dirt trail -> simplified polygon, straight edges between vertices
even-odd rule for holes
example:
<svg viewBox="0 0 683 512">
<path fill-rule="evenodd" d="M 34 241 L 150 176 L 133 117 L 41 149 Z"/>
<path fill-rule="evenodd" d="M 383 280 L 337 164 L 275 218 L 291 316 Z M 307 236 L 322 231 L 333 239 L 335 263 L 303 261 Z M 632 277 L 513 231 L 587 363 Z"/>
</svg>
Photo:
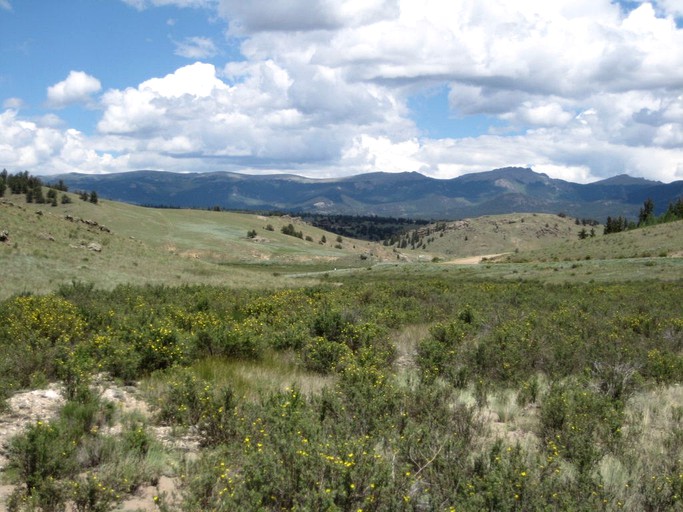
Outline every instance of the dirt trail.
<svg viewBox="0 0 683 512">
<path fill-rule="evenodd" d="M 509 253 L 499 253 L 497 254 L 492 254 L 472 256 L 468 257 L 451 260 L 443 263 L 450 264 L 473 265 L 481 263 L 484 259 L 488 260 L 497 258 L 505 255 Z"/>
</svg>

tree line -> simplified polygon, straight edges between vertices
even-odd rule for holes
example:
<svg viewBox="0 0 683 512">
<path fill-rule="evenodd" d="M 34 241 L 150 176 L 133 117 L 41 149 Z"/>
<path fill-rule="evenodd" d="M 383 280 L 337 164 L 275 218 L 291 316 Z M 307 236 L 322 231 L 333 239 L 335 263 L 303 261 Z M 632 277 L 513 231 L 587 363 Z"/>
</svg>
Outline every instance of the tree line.
<svg viewBox="0 0 683 512">
<path fill-rule="evenodd" d="M 654 202 L 650 197 L 644 201 L 643 206 L 639 209 L 638 222 L 630 221 L 626 218 L 621 216 L 617 217 L 608 216 L 604 228 L 604 234 L 616 233 L 637 228 L 681 220 L 683 220 L 683 198 L 679 198 L 674 202 L 669 204 L 668 208 L 663 214 L 658 216 L 654 214 L 655 208 Z"/>
<path fill-rule="evenodd" d="M 314 226 L 342 236 L 371 241 L 382 241 L 401 234 L 417 226 L 429 224 L 428 220 L 388 217 L 383 217 L 372 215 L 347 215 L 341 214 L 335 215 L 321 214 L 299 213 L 300 217 Z"/>
<path fill-rule="evenodd" d="M 7 189 L 12 194 L 17 195 L 24 194 L 27 203 L 48 204 L 55 207 L 61 200 L 61 204 L 67 204 L 71 202 L 71 198 L 65 193 L 69 190 L 67 185 L 61 179 L 53 183 L 45 183 L 41 178 L 32 175 L 25 171 L 14 174 L 10 173 L 5 169 L 0 174 L 0 197 L 3 197 Z M 97 192 L 93 191 L 89 192 L 81 191 L 77 193 L 81 200 L 97 204 L 99 200 Z M 44 187 L 49 189 L 45 194 L 43 190 Z M 58 192 L 62 192 L 60 201 Z"/>
</svg>

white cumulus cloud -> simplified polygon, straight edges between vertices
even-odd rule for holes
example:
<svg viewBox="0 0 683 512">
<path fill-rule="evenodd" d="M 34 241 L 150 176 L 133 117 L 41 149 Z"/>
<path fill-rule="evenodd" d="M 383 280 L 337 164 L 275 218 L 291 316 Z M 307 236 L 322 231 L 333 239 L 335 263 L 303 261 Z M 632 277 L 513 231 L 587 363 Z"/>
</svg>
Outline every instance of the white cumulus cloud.
<svg viewBox="0 0 683 512">
<path fill-rule="evenodd" d="M 82 71 L 71 71 L 66 79 L 47 88 L 47 96 L 48 104 L 52 107 L 59 108 L 78 103 L 87 103 L 91 100 L 91 96 L 101 90 L 101 84 L 98 79 Z"/>
<path fill-rule="evenodd" d="M 29 169 L 33 172 L 45 175 L 77 171 L 84 172 L 105 172 L 124 171 L 129 169 L 126 156 L 116 157 L 105 151 L 98 151 L 92 139 L 73 129 L 62 129 L 52 115 L 37 121 L 21 120 L 16 111 L 9 109 L 0 113 L 0 159 L 8 169 Z"/>
<path fill-rule="evenodd" d="M 11 97 L 13 98 L 8 98 L 3 101 L 3 108 L 8 109 L 12 109 L 17 110 L 23 107 L 24 103 L 22 99 L 21 98 Z"/>
<path fill-rule="evenodd" d="M 308 68 L 290 73 L 272 61 L 254 63 L 244 62 L 230 64 L 222 71 L 225 81 L 219 77 L 214 65 L 203 63 L 192 64 L 162 78 L 151 79 L 134 88 L 107 91 L 102 98 L 104 113 L 97 128 L 103 137 L 115 137 L 129 150 L 163 154 L 166 159 L 174 156 L 183 161 L 166 162 L 167 168 L 176 168 L 205 159 L 199 166 L 203 168 L 219 165 L 243 169 L 304 169 L 313 165 L 334 165 L 348 142 L 360 130 L 372 132 L 385 125 L 391 116 L 397 125 L 406 124 L 396 113 L 396 102 L 381 89 L 373 86 L 368 90 L 351 87 L 332 71 L 323 68 L 316 70 Z"/>
<path fill-rule="evenodd" d="M 324 30 L 340 29 L 346 26 L 357 26 L 375 22 L 390 17 L 397 16 L 399 11 L 399 0 L 296 0 L 282 1 L 254 0 L 247 2 L 240 0 L 220 0 L 219 11 L 230 23 L 231 32 L 238 34 L 244 34 L 264 31 L 273 32 Z"/>
</svg>

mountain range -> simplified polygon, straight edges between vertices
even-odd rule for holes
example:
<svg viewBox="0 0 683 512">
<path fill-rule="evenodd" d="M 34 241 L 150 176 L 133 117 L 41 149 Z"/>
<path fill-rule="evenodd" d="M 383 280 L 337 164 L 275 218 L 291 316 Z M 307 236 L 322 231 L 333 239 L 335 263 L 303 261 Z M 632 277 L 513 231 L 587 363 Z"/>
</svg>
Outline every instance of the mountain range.
<svg viewBox="0 0 683 512">
<path fill-rule="evenodd" d="M 683 181 L 665 183 L 622 175 L 587 184 L 579 184 L 553 178 L 528 168 L 508 167 L 485 172 L 468 174 L 452 179 L 434 179 L 415 172 L 395 173 L 372 173 L 333 179 L 314 179 L 291 175 L 251 175 L 227 172 L 199 173 L 176 173 L 144 170 L 100 175 L 71 173 L 45 178 L 47 182 L 61 180 L 72 190 L 96 191 L 101 198 L 141 205 L 180 208 L 216 208 L 238 210 L 386 216 L 431 219 L 451 219 L 517 212 L 564 213 L 575 217 L 596 219 L 602 222 L 608 215 L 636 218 L 640 207 L 650 197 L 655 203 L 656 213 L 664 211 L 670 203 L 683 196 Z"/>
</svg>

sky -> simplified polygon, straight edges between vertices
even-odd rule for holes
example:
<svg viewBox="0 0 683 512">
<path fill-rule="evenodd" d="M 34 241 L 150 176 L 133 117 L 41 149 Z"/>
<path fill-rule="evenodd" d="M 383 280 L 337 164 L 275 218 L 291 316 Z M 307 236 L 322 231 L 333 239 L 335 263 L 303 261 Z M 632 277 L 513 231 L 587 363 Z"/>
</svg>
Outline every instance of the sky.
<svg viewBox="0 0 683 512">
<path fill-rule="evenodd" d="M 683 0 L 627 1 L 599 0 L 0 0 L 0 168 L 46 176 L 68 172 L 105 173 L 150 169 L 183 172 L 233 171 L 257 174 L 286 173 L 323 178 L 378 172 L 416 171 L 435 178 L 447 178 L 509 166 L 525 166 L 553 177 L 583 184 L 621 174 L 668 182 L 683 179 Z"/>
</svg>

